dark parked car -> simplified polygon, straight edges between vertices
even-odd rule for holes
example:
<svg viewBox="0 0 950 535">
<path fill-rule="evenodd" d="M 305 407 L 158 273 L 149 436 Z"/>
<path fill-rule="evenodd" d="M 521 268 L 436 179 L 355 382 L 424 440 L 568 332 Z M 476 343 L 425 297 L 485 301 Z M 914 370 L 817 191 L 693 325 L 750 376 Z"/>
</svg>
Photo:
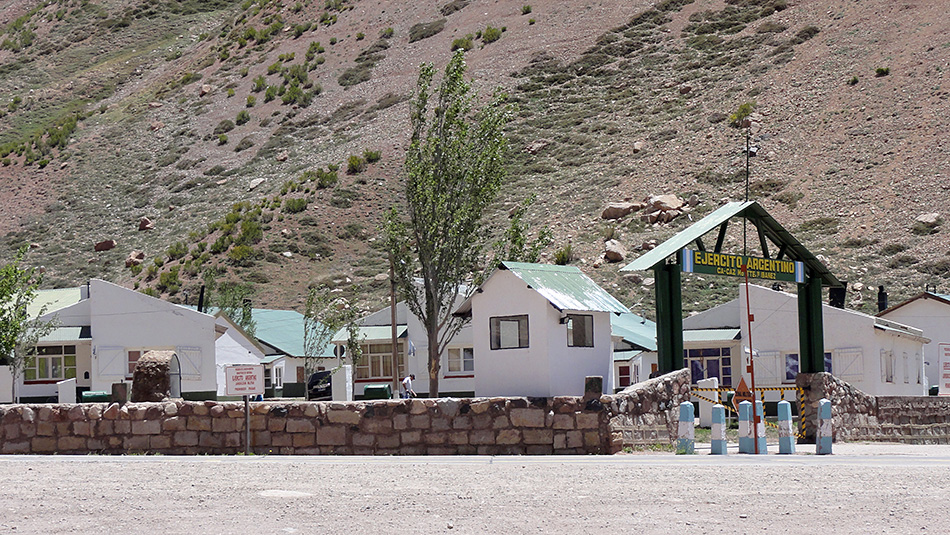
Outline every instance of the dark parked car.
<svg viewBox="0 0 950 535">
<path fill-rule="evenodd" d="M 307 386 L 308 399 L 312 401 L 328 401 L 332 399 L 331 376 L 331 371 L 318 371 L 310 376 Z"/>
</svg>

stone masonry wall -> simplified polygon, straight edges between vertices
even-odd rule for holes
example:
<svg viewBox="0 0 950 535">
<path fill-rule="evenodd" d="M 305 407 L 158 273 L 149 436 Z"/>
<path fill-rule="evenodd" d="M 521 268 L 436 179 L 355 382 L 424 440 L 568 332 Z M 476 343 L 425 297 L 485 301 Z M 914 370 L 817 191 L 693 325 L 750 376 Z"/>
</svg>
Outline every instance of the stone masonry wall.
<svg viewBox="0 0 950 535">
<path fill-rule="evenodd" d="M 250 422 L 252 452 L 259 454 L 412 455 L 505 454 L 604 454 L 619 451 L 624 445 L 670 443 L 675 429 L 675 416 L 671 411 L 688 392 L 689 372 L 685 370 L 635 386 L 620 394 L 590 397 L 435 399 L 389 400 L 354 402 L 252 402 Z M 243 402 L 191 402 L 176 400 L 163 402 L 112 404 L 0 405 L 0 454 L 92 453 L 233 454 L 244 451 L 245 422 Z"/>
<path fill-rule="evenodd" d="M 805 404 L 804 413 L 806 442 L 814 442 L 819 399 L 826 398 L 832 402 L 832 432 L 834 441 L 885 441 L 921 444 L 950 444 L 950 398 L 925 396 L 870 396 L 828 373 L 798 374 L 797 385 L 805 391 Z"/>
</svg>

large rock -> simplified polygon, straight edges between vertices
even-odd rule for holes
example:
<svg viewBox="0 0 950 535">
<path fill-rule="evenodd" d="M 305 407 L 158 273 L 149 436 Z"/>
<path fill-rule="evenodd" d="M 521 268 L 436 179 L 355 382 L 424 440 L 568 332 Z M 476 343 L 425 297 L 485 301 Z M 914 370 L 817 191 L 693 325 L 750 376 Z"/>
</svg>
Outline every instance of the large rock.
<svg viewBox="0 0 950 535">
<path fill-rule="evenodd" d="M 147 217 L 142 216 L 140 219 L 138 229 L 140 231 L 150 230 L 154 229 L 154 223 Z"/>
<path fill-rule="evenodd" d="M 622 244 L 616 240 L 608 240 L 605 244 L 605 259 L 610 262 L 620 262 L 625 259 L 626 251 Z"/>
<path fill-rule="evenodd" d="M 113 239 L 110 239 L 99 242 L 94 245 L 94 250 L 97 252 L 107 251 L 112 249 L 117 246 L 117 241 Z"/>
<path fill-rule="evenodd" d="M 648 201 L 648 205 L 651 210 L 659 210 L 663 211 L 680 210 L 685 205 L 684 201 L 675 195 L 660 195 L 651 197 Z"/>
<path fill-rule="evenodd" d="M 208 94 L 212 91 L 212 86 L 208 84 L 204 84 L 200 86 L 199 96 L 204 96 Z"/>
<path fill-rule="evenodd" d="M 170 388 L 172 360 L 177 358 L 175 351 L 148 351 L 138 359 L 133 374 L 131 402 L 153 402 L 162 401 L 170 397 Z"/>
<path fill-rule="evenodd" d="M 605 208 L 602 214 L 602 219 L 618 219 L 626 216 L 642 207 L 642 205 L 638 203 L 624 202 L 612 202 Z"/>
<path fill-rule="evenodd" d="M 143 263 L 145 259 L 145 254 L 143 251 L 133 250 L 126 259 L 125 264 L 127 268 L 135 265 L 139 265 Z"/>
<path fill-rule="evenodd" d="M 941 220 L 941 217 L 939 213 L 927 213 L 921 215 L 917 217 L 915 221 L 926 225 L 935 226 L 939 224 Z"/>
<path fill-rule="evenodd" d="M 251 181 L 248 187 L 248 191 L 252 191 L 263 183 L 265 182 L 265 178 L 258 178 L 251 180 Z"/>
</svg>

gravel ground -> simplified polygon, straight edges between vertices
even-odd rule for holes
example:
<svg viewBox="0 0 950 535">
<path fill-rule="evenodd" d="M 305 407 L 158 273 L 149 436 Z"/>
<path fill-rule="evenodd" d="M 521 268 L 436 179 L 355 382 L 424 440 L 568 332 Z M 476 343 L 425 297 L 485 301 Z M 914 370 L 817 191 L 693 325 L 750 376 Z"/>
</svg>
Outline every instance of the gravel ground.
<svg viewBox="0 0 950 535">
<path fill-rule="evenodd" d="M 189 457 L 0 456 L 0 533 L 162 533 L 166 534 L 293 533 L 599 533 L 634 530 L 649 533 L 871 533 L 945 532 L 950 520 L 950 446 L 836 444 L 833 456 L 816 457 L 812 445 L 793 456 L 729 456 L 649 454 L 602 457 Z"/>
</svg>

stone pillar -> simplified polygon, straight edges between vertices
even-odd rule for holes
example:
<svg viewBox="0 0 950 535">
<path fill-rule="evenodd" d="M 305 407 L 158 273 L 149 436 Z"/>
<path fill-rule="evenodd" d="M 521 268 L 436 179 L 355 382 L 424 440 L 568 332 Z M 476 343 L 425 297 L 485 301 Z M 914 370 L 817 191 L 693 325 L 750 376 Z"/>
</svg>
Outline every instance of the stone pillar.
<svg viewBox="0 0 950 535">
<path fill-rule="evenodd" d="M 716 455 L 727 455 L 727 450 L 728 446 L 726 438 L 725 407 L 720 404 L 712 406 L 711 417 L 712 422 L 711 427 L 711 454 Z"/>
<path fill-rule="evenodd" d="M 783 400 L 778 403 L 777 411 L 778 415 L 779 451 L 780 454 L 795 454 L 795 439 L 791 414 L 791 404 L 787 401 Z"/>
<path fill-rule="evenodd" d="M 832 454 L 832 414 L 831 401 L 826 398 L 822 398 L 819 402 L 818 421 L 816 443 L 816 455 L 825 455 Z"/>
<path fill-rule="evenodd" d="M 755 400 L 755 412 L 753 416 L 758 418 L 758 422 L 756 426 L 756 441 L 758 445 L 758 454 L 767 455 L 767 444 L 765 428 L 765 417 L 763 404 L 761 400 Z"/>
<path fill-rule="evenodd" d="M 712 423 L 712 408 L 713 404 L 703 399 L 698 400 L 699 408 L 699 426 L 705 428 L 711 427 Z M 702 388 L 708 388 L 719 389 L 719 381 L 717 377 L 711 377 L 713 378 L 704 379 L 697 381 L 697 387 Z M 714 399 L 718 399 L 718 393 L 711 393 L 716 396 L 710 396 L 708 392 L 704 392 L 705 395 Z"/>
<path fill-rule="evenodd" d="M 754 454 L 754 445 L 752 433 L 752 403 L 748 401 L 742 401 L 739 405 L 739 453 Z"/>
<path fill-rule="evenodd" d="M 695 418 L 694 407 L 691 402 L 687 401 L 679 404 L 679 413 L 678 436 L 676 443 L 676 454 L 695 454 L 695 449 L 694 435 L 695 427 Z"/>
</svg>

